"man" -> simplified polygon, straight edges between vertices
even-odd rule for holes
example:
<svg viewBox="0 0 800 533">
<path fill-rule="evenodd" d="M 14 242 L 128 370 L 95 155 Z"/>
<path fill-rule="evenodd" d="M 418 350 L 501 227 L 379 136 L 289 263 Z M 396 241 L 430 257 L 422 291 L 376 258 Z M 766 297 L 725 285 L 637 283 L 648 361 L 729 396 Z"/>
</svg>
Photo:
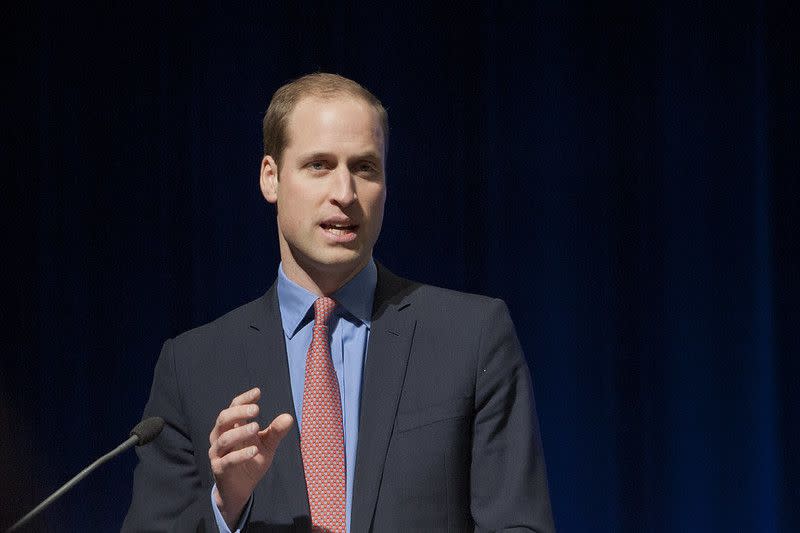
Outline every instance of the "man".
<svg viewBox="0 0 800 533">
<path fill-rule="evenodd" d="M 135 472 L 133 501 L 122 530 L 194 530 L 320 531 L 503 530 L 554 531 L 528 370 L 505 305 L 500 301 L 417 284 L 397 277 L 373 261 L 372 251 L 381 227 L 386 193 L 385 164 L 388 123 L 384 108 L 374 96 L 352 80 L 319 72 L 293 81 L 276 91 L 264 120 L 264 154 L 259 183 L 265 199 L 276 206 L 281 262 L 276 282 L 266 295 L 210 323 L 166 342 L 158 362 L 145 416 L 163 416 L 167 426 L 155 443 L 139 449 L 140 463 Z"/>
</svg>

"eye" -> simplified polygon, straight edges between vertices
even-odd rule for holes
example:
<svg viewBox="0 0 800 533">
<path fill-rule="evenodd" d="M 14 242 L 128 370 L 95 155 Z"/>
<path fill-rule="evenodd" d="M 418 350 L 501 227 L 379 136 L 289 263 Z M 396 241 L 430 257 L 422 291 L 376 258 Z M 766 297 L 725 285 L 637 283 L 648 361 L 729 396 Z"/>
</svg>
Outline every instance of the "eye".
<svg viewBox="0 0 800 533">
<path fill-rule="evenodd" d="M 378 168 L 373 162 L 367 161 L 361 161 L 355 166 L 355 171 L 360 174 L 369 175 L 373 175 L 378 172 Z"/>
<path fill-rule="evenodd" d="M 325 160 L 313 160 L 305 164 L 305 168 L 311 173 L 317 175 L 322 175 L 331 168 L 331 164 Z"/>
</svg>

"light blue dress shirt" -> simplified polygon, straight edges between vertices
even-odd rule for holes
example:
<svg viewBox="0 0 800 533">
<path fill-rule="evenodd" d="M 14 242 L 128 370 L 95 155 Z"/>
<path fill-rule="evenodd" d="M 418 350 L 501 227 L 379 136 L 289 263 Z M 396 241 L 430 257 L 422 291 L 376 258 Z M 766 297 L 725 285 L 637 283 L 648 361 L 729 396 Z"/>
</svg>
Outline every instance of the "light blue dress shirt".
<svg viewBox="0 0 800 533">
<path fill-rule="evenodd" d="M 347 530 L 350 530 L 353 485 L 358 434 L 359 414 L 363 368 L 367 350 L 375 288 L 377 281 L 377 269 L 373 260 L 351 280 L 331 296 L 338 303 L 329 324 L 331 355 L 339 384 L 344 428 L 346 476 L 346 516 Z M 299 431 L 302 427 L 302 411 L 306 355 L 311 342 L 314 317 L 313 305 L 318 296 L 297 285 L 286 276 L 281 265 L 278 270 L 277 291 L 283 329 L 285 337 L 293 401 Z M 222 533 L 230 532 L 214 502 L 212 488 L 212 505 L 218 526 Z M 237 532 L 244 526 L 252 504 L 252 497 L 237 527 Z"/>
</svg>

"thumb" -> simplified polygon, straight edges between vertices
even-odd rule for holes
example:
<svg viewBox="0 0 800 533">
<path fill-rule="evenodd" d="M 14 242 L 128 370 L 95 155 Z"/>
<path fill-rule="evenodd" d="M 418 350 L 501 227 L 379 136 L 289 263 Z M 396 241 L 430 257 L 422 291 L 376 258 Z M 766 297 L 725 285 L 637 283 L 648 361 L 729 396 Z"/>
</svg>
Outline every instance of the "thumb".
<svg viewBox="0 0 800 533">
<path fill-rule="evenodd" d="M 293 424 L 294 420 L 291 415 L 284 413 L 276 417 L 267 428 L 259 432 L 259 436 L 264 447 L 270 454 L 274 454 L 280 441 L 287 435 Z"/>
</svg>

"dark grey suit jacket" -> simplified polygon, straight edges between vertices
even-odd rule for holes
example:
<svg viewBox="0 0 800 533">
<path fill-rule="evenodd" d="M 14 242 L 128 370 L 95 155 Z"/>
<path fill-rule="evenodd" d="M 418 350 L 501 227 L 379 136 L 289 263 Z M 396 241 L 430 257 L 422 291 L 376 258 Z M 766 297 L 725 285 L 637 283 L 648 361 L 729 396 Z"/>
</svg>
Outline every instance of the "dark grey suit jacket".
<svg viewBox="0 0 800 533">
<path fill-rule="evenodd" d="M 379 267 L 371 331 L 364 370 L 351 522 L 351 532 L 505 530 L 554 531 L 542 452 L 529 373 L 504 302 L 423 285 L 399 278 Z M 210 500 L 213 482 L 208 455 L 208 436 L 218 414 L 238 394 L 256 385 L 262 389 L 259 422 L 263 427 L 279 413 L 294 414 L 286 352 L 275 285 L 266 295 L 229 313 L 215 321 L 167 341 L 157 362 L 151 394 L 143 416 L 162 416 L 167 423 L 161 436 L 150 445 L 137 449 L 140 461 L 135 471 L 133 497 L 122 531 L 216 531 Z M 256 488 L 246 531 L 309 531 L 309 509 L 296 426 L 279 446 L 272 467 Z"/>
</svg>

